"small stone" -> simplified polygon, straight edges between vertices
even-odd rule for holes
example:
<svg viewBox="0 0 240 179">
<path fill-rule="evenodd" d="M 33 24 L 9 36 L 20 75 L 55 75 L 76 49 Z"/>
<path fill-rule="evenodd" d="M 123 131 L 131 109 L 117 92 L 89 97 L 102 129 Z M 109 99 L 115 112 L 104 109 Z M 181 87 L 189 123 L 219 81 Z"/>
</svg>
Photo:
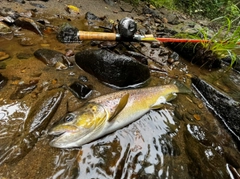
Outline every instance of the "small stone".
<svg viewBox="0 0 240 179">
<path fill-rule="evenodd" d="M 55 66 L 55 65 L 59 60 L 61 63 L 62 59 L 62 55 L 63 56 L 65 55 L 59 52 L 54 50 L 47 49 L 41 48 L 43 49 L 38 49 L 38 50 L 34 52 L 34 56 L 38 59 L 45 63 L 46 64 L 50 66 Z"/>
<path fill-rule="evenodd" d="M 83 82 L 87 82 L 88 80 L 89 79 L 85 76 L 79 76 L 79 78 L 78 79 Z"/>
<path fill-rule="evenodd" d="M 193 116 L 195 120 L 200 121 L 198 120 L 202 120 L 201 119 L 200 115 L 196 114 L 193 115 Z"/>
<path fill-rule="evenodd" d="M 159 48 L 161 44 L 159 43 L 161 42 L 155 41 L 157 42 L 152 42 L 151 44 L 151 48 Z"/>
<path fill-rule="evenodd" d="M 0 22 L 0 35 L 2 35 L 11 34 L 12 32 L 11 28 L 4 23 L 2 22 Z"/>
<path fill-rule="evenodd" d="M 201 110 L 204 106 L 203 103 L 199 103 L 198 106 Z"/>
<path fill-rule="evenodd" d="M 31 38 L 27 37 L 23 37 L 25 38 L 21 38 L 19 42 L 22 46 L 32 46 L 34 44 Z"/>
<path fill-rule="evenodd" d="M 33 54 L 25 53 L 19 53 L 16 55 L 18 59 L 27 59 L 31 57 L 32 55 Z"/>
<path fill-rule="evenodd" d="M 77 82 L 75 82 L 69 86 L 70 88 L 70 90 L 77 98 L 82 99 L 86 99 L 92 92 L 92 88 L 88 86 L 76 81 Z"/>
<path fill-rule="evenodd" d="M 7 59 L 11 56 L 5 52 L 1 51 L 0 52 L 0 61 Z"/>
<path fill-rule="evenodd" d="M 43 29 L 43 25 L 37 22 L 36 22 L 32 19 L 23 17 L 19 17 L 15 22 L 16 25 L 25 29 L 31 30 L 32 31 L 40 35 L 40 36 L 44 36 L 43 35 L 41 30 Z"/>
</svg>

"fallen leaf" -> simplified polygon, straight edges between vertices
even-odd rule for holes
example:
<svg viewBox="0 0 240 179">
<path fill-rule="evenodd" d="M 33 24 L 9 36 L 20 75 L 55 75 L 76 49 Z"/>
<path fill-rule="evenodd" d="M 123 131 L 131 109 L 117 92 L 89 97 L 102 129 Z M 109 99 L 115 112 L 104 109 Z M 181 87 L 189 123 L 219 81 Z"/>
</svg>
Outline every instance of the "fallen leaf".
<svg viewBox="0 0 240 179">
<path fill-rule="evenodd" d="M 80 9 L 78 7 L 71 5 L 66 5 L 66 11 L 71 14 L 71 13 L 75 13 L 79 14 L 80 13 Z"/>
</svg>

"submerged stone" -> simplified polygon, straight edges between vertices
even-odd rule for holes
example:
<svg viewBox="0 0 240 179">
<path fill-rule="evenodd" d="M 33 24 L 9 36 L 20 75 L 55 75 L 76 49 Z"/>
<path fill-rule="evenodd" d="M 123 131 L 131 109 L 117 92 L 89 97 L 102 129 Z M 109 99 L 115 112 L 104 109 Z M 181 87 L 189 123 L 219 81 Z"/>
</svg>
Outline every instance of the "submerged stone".
<svg viewBox="0 0 240 179">
<path fill-rule="evenodd" d="M 0 35 L 5 35 L 13 33 L 12 32 L 11 28 L 6 24 L 2 22 L 0 22 Z"/>
<path fill-rule="evenodd" d="M 59 61 L 62 61 L 62 57 L 65 55 L 59 52 L 54 50 L 46 49 L 42 48 L 44 49 L 38 49 L 38 50 L 34 52 L 34 56 L 38 59 L 45 63 L 46 65 L 53 66 Z"/>
<path fill-rule="evenodd" d="M 31 30 L 32 31 L 40 35 L 40 36 L 44 36 L 43 35 L 41 30 L 43 29 L 43 25 L 37 22 L 36 22 L 32 19 L 23 17 L 19 17 L 15 22 L 16 25 L 25 29 Z"/>
<path fill-rule="evenodd" d="M 71 91 L 77 98 L 81 99 L 85 99 L 92 93 L 92 89 L 88 86 L 76 81 L 77 82 L 75 82 L 69 86 Z"/>
<path fill-rule="evenodd" d="M 87 72 L 95 76 L 99 80 L 108 85 L 113 86 L 119 88 L 124 88 L 128 87 L 135 86 L 142 84 L 148 80 L 150 76 L 150 72 L 148 66 L 143 64 L 139 62 L 135 59 L 124 55 L 119 55 L 108 51 L 103 49 L 99 49 L 97 50 L 87 50 L 77 53 L 75 57 L 76 62 L 78 66 Z"/>
<path fill-rule="evenodd" d="M 0 61 L 4 60 L 9 58 L 11 56 L 7 53 L 2 51 L 0 51 Z"/>
<path fill-rule="evenodd" d="M 240 140 L 240 103 L 237 101 L 226 95 L 225 93 L 221 92 L 213 87 L 203 80 L 202 80 L 198 78 L 193 78 L 192 81 L 195 87 L 201 94 L 206 100 L 209 104 L 211 109 L 216 115 L 220 117 L 227 128 L 237 139 L 239 142 Z"/>
<path fill-rule="evenodd" d="M 21 99 L 25 96 L 33 91 L 37 86 L 38 81 L 33 81 L 33 82 L 29 84 L 25 84 L 19 85 L 16 89 L 16 91 L 11 94 L 10 99 L 12 100 Z"/>
<path fill-rule="evenodd" d="M 19 13 L 18 12 L 11 9 L 12 8 L 3 7 L 1 8 L 0 9 L 0 16 L 7 17 L 9 16 L 10 17 L 14 19 L 18 18 L 19 17 Z"/>
</svg>

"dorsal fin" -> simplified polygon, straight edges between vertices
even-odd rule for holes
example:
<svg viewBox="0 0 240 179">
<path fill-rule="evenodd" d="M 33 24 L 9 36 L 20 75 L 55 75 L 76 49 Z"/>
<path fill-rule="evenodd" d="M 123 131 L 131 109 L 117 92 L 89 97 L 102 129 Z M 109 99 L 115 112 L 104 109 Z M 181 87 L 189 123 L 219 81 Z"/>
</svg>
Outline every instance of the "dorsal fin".
<svg viewBox="0 0 240 179">
<path fill-rule="evenodd" d="M 128 93 L 123 96 L 122 97 L 119 102 L 118 107 L 117 105 L 116 109 L 113 114 L 108 120 L 110 123 L 113 119 L 113 118 L 117 116 L 123 109 L 126 105 L 128 101 L 129 95 L 129 93 Z"/>
</svg>

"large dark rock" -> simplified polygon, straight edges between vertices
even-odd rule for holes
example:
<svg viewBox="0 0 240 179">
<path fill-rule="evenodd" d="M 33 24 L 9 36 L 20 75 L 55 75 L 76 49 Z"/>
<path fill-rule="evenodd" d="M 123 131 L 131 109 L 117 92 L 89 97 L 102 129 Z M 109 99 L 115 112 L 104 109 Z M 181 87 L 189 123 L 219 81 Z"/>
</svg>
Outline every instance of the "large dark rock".
<svg viewBox="0 0 240 179">
<path fill-rule="evenodd" d="M 139 62 L 135 59 L 124 55 L 119 55 L 108 51 L 103 49 L 96 50 L 88 50 L 77 53 L 75 57 L 76 62 L 78 66 L 87 72 L 95 76 L 99 80 L 106 84 L 120 88 L 124 88 L 126 87 L 138 85 L 143 83 L 147 81 L 150 76 L 150 72 L 148 66 L 143 64 Z"/>
<path fill-rule="evenodd" d="M 214 53 L 210 50 L 208 50 L 199 43 L 197 45 L 193 43 L 179 43 L 173 42 L 175 43 L 166 43 L 167 47 L 168 46 L 180 55 L 193 64 L 195 64 L 199 66 L 204 67 L 208 69 L 216 69 L 221 68 L 221 59 Z"/>
<path fill-rule="evenodd" d="M 198 78 L 193 78 L 192 81 L 195 87 L 201 94 L 205 99 L 206 101 L 210 106 L 208 106 L 216 115 L 220 117 L 225 125 L 229 130 L 237 139 L 239 142 L 240 140 L 240 103 L 236 101 L 230 97 L 214 88 L 214 87 L 210 85 L 206 82 L 205 81 Z"/>
</svg>

